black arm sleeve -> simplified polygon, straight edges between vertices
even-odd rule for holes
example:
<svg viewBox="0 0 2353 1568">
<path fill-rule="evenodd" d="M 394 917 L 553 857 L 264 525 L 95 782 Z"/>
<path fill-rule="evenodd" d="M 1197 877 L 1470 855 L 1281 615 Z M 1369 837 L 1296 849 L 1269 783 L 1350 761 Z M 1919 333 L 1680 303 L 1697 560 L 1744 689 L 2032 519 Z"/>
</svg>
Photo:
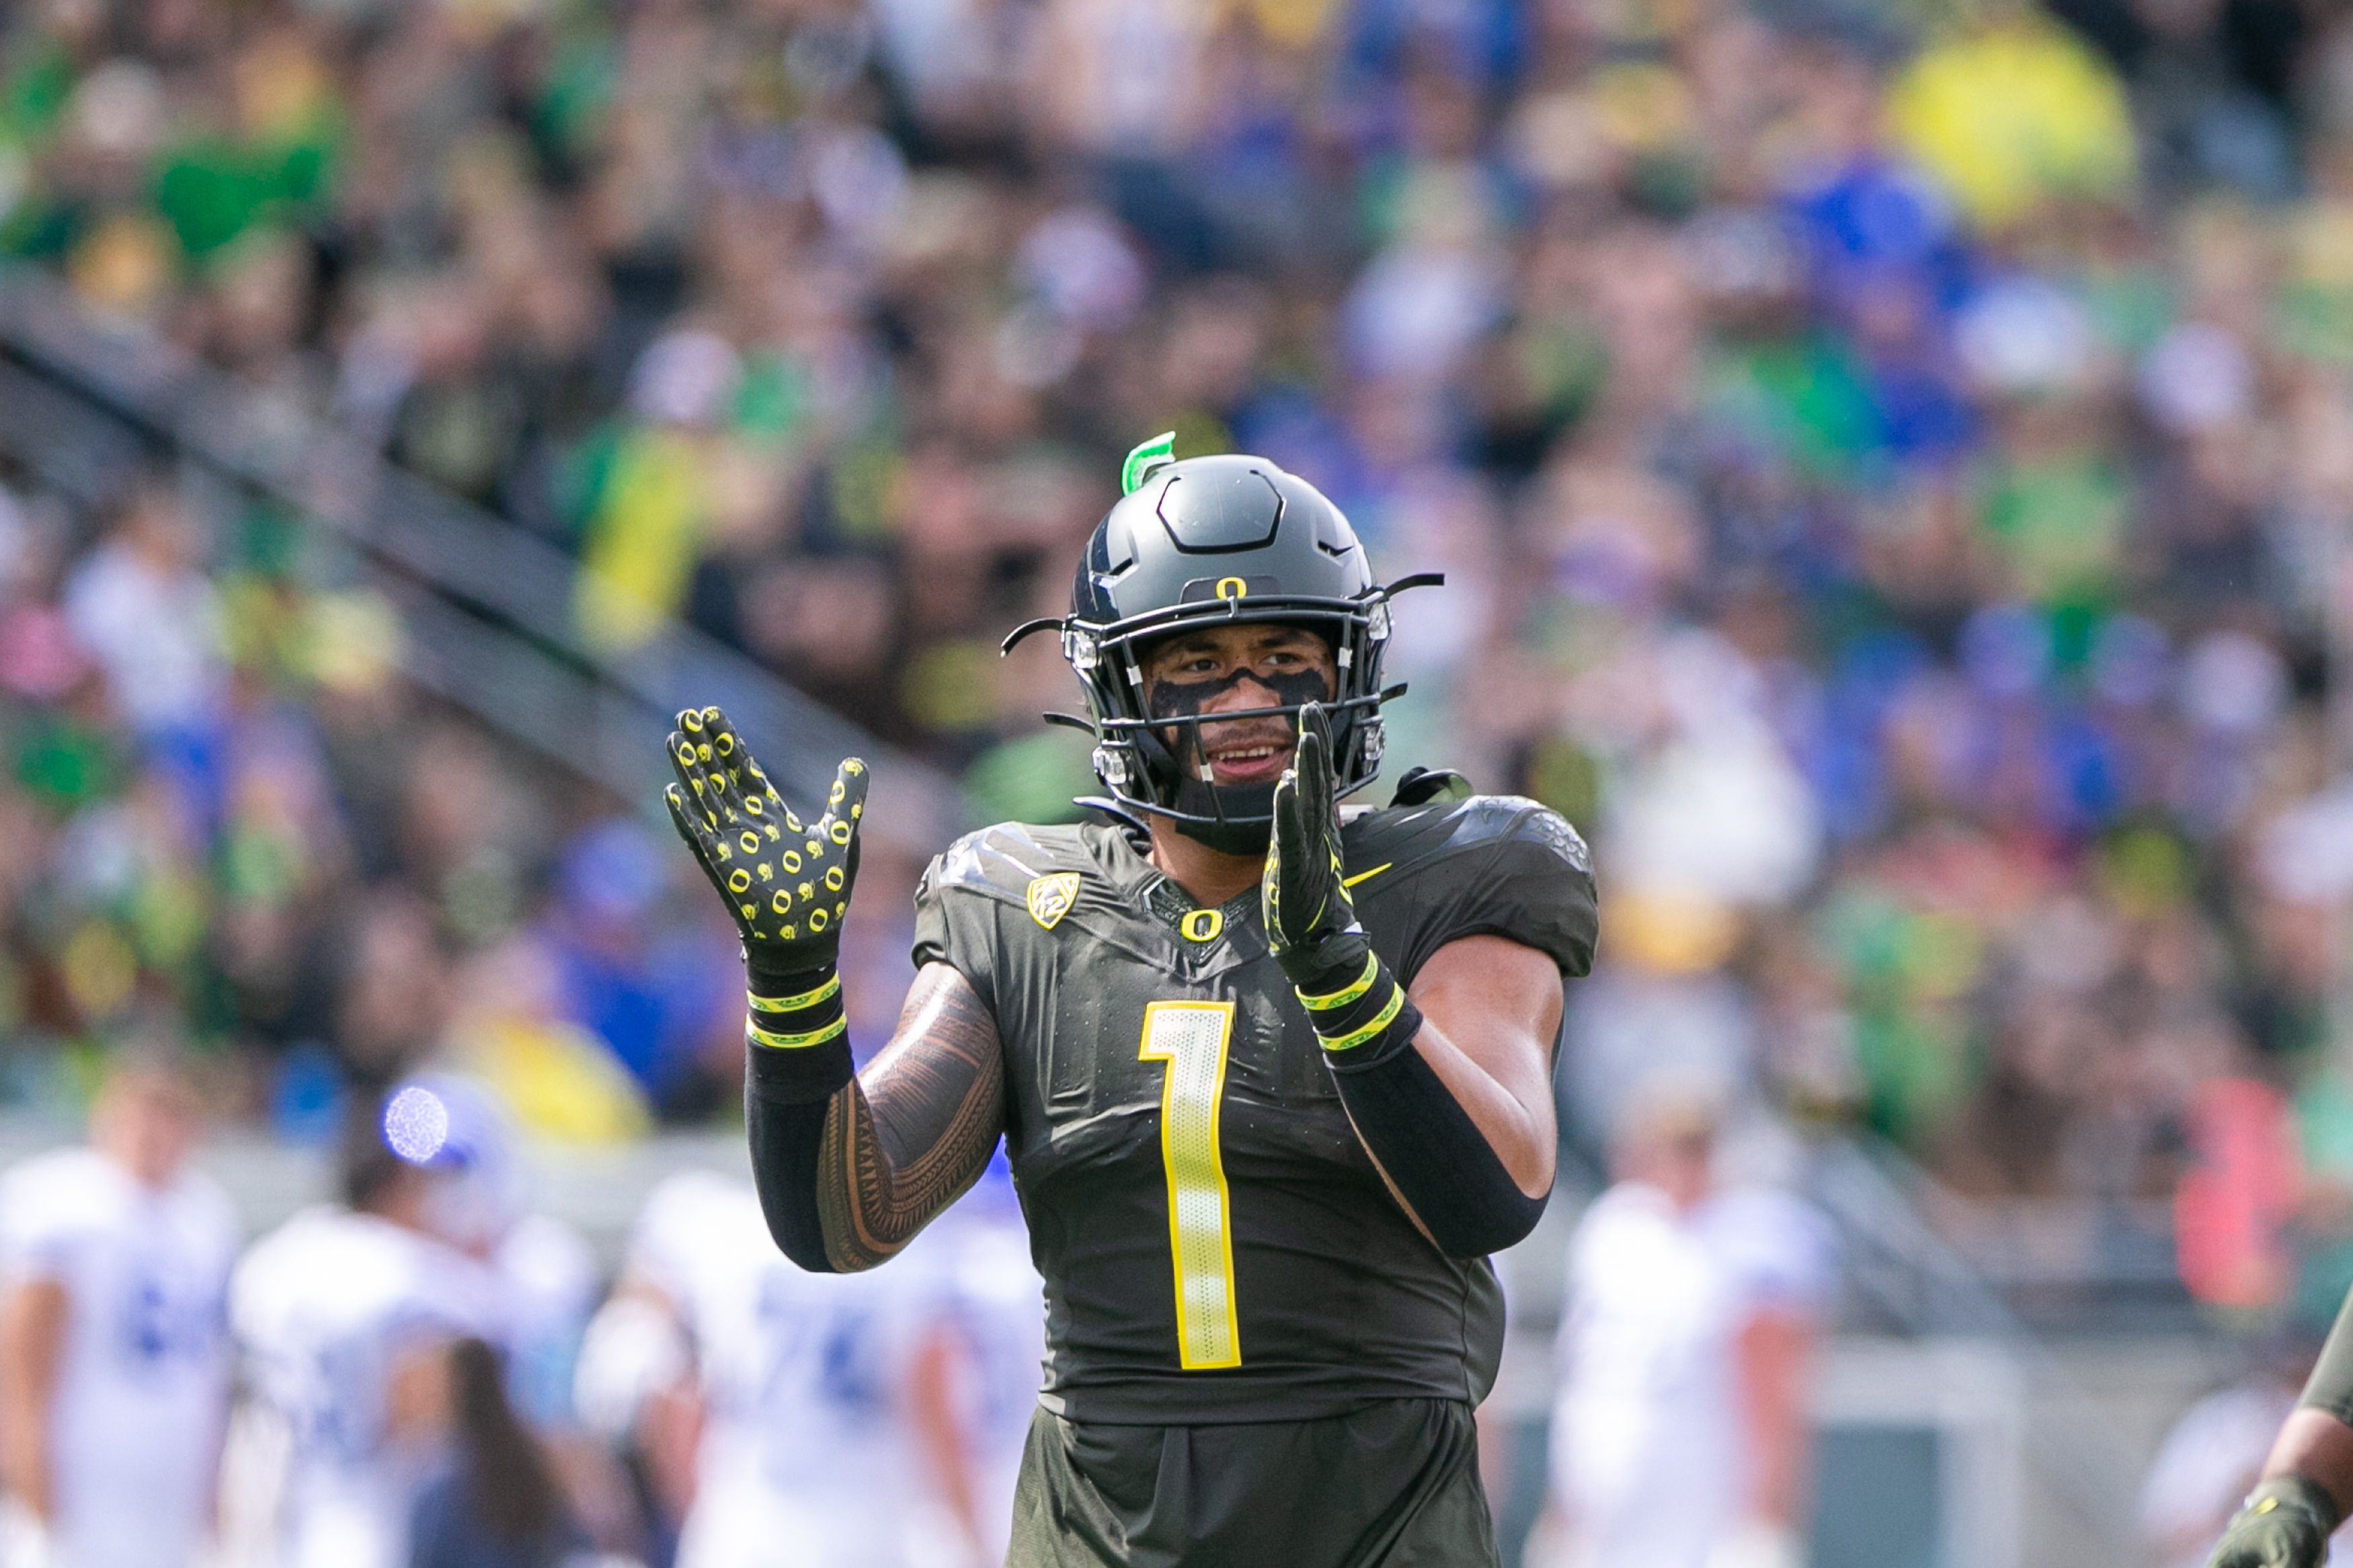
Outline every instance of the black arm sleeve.
<svg viewBox="0 0 2353 1568">
<path fill-rule="evenodd" d="M 1368 1048 L 1380 1053 L 1362 1062 L 1349 1059 L 1353 1053 L 1326 1055 L 1343 1102 L 1364 1144 L 1440 1250 L 1456 1258 L 1482 1257 L 1514 1244 L 1534 1230 L 1547 1199 L 1525 1195 L 1467 1112 L 1411 1042 L 1423 1019 L 1409 999 L 1383 1039 Z"/>
<path fill-rule="evenodd" d="M 845 1037 L 806 1051 L 779 1051 L 755 1046 L 750 1047 L 745 1092 L 746 1124 L 755 1187 L 770 1233 L 782 1251 L 800 1268 L 814 1272 L 835 1272 L 828 1257 L 818 1208 L 818 1166 L 829 1103 L 854 1080 L 853 1057 Z"/>
</svg>

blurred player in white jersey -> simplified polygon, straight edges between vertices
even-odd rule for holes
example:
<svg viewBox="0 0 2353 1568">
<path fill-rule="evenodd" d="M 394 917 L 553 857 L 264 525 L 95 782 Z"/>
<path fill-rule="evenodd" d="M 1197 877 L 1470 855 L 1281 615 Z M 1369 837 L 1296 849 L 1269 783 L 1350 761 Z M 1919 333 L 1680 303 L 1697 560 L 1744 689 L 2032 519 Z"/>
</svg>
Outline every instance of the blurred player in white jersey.
<svg viewBox="0 0 2353 1568">
<path fill-rule="evenodd" d="M 0 1320 L 0 1454 L 5 1454 L 10 1519 L 0 1549 L 13 1568 L 185 1568 L 207 1539 L 230 1363 L 222 1299 L 238 1238 L 235 1215 L 218 1187 L 184 1164 L 199 1121 L 187 1081 L 162 1057 L 132 1056 L 114 1068 L 92 1111 L 90 1146 L 45 1154 L 16 1167 L 0 1184 L 0 1256 L 7 1291 Z"/>
<path fill-rule="evenodd" d="M 1552 1500 L 1567 1530 L 1562 1568 L 1797 1568 L 1805 1562 L 1807 1363 L 1836 1275 L 1827 1226 L 1800 1199 L 1763 1187 L 1717 1184 L 1714 1152 L 1724 1103 L 1711 1085 L 1665 1073 L 1638 1091 L 1620 1127 L 1615 1153 L 1620 1179 L 1586 1211 L 1572 1242 L 1556 1357 L 1560 1380 L 1551 1434 Z"/>
<path fill-rule="evenodd" d="M 1040 1386 L 1045 1350 L 1043 1282 L 1030 1260 L 1028 1234 L 1001 1152 L 987 1166 L 979 1182 L 913 1241 L 894 1268 L 916 1258 L 931 1275 L 945 1312 L 920 1342 L 908 1389 L 916 1440 L 923 1446 L 936 1486 L 919 1513 L 918 1568 L 967 1562 L 1001 1563 L 1007 1552 L 1016 1479 Z"/>
<path fill-rule="evenodd" d="M 894 1270 L 844 1276 L 809 1275 L 785 1259 L 771 1240 L 749 1181 L 691 1172 L 667 1180 L 651 1194 L 634 1233 L 621 1286 L 592 1328 L 582 1364 L 583 1409 L 608 1431 L 627 1424 L 648 1396 L 680 1378 L 690 1379 L 701 1413 L 689 1507 L 677 1549 L 678 1568 L 914 1568 L 927 1500 L 948 1493 L 929 1474 L 937 1460 L 969 1477 L 965 1456 L 915 1440 L 908 1379 L 934 1357 L 925 1343 L 948 1324 L 947 1284 L 935 1268 L 909 1260 Z M 968 1520 L 954 1533 L 976 1535 Z"/>
<path fill-rule="evenodd" d="M 441 1158 L 450 1137 L 448 1113 L 396 1094 L 381 1119 L 370 1115 L 354 1125 L 344 1150 L 344 1202 L 304 1210 L 255 1247 L 238 1266 L 231 1286 L 230 1312 L 260 1411 L 283 1435 L 275 1486 L 264 1485 L 246 1556 L 285 1568 L 403 1568 L 412 1494 L 433 1458 L 443 1415 L 445 1352 L 460 1336 L 503 1340 L 496 1281 L 489 1269 L 448 1243 L 437 1230 L 478 1200 L 467 1163 Z"/>
</svg>

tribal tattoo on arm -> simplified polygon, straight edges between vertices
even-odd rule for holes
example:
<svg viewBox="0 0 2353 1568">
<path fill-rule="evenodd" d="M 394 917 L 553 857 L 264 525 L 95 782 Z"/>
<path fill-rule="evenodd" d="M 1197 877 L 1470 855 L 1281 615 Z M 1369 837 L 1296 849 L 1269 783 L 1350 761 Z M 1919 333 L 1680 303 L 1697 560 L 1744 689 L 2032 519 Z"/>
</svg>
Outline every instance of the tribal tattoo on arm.
<svg viewBox="0 0 2353 1568">
<path fill-rule="evenodd" d="M 858 1079 L 835 1095 L 828 1106 L 817 1174 L 817 1205 L 828 1262 L 839 1271 L 860 1271 L 888 1259 L 978 1178 L 1005 1127 L 1005 1074 L 1001 1044 L 991 1015 L 964 976 L 944 963 L 924 965 L 909 993 L 893 1038 Z"/>
</svg>

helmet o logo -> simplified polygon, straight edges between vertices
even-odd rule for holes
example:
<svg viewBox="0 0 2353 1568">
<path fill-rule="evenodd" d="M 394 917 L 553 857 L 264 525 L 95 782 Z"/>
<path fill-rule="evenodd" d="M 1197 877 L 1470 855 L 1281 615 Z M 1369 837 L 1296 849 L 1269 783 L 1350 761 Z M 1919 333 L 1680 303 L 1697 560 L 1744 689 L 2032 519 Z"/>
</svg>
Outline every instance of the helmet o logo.
<svg viewBox="0 0 2353 1568">
<path fill-rule="evenodd" d="M 1179 922 L 1180 931 L 1187 941 L 1203 943 L 1215 940 L 1222 931 L 1222 912 L 1215 908 L 1188 911 Z"/>
<path fill-rule="evenodd" d="M 1214 586 L 1214 596 L 1221 601 L 1238 601 L 1247 595 L 1248 588 L 1246 582 L 1239 576 L 1228 576 L 1219 580 Z"/>
</svg>

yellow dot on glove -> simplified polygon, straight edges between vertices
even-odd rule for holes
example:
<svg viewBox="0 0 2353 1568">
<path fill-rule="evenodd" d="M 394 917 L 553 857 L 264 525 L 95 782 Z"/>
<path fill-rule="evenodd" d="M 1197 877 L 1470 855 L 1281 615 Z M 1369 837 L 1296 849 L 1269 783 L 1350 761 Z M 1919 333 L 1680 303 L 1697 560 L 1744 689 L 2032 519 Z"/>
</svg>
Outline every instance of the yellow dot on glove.
<svg viewBox="0 0 2353 1568">
<path fill-rule="evenodd" d="M 751 878 L 749 873 L 739 868 L 731 874 L 728 880 L 728 885 L 731 890 L 740 894 L 747 890 L 751 883 Z"/>
<path fill-rule="evenodd" d="M 747 920 L 754 919 L 756 915 L 756 906 L 746 903 L 739 905 L 739 909 L 743 917 Z"/>
<path fill-rule="evenodd" d="M 789 873 L 797 873 L 802 868 L 803 862 L 799 854 L 796 850 L 786 849 L 782 852 L 780 859 L 785 870 Z"/>
<path fill-rule="evenodd" d="M 803 830 L 803 825 L 795 813 L 787 807 L 785 813 L 786 824 L 790 830 L 797 834 Z"/>
<path fill-rule="evenodd" d="M 715 723 L 721 720 L 721 710 L 715 706 L 710 706 L 702 710 L 702 716 L 708 721 Z"/>
<path fill-rule="evenodd" d="M 850 816 L 853 821 L 860 819 L 862 816 L 863 802 L 852 804 Z"/>
<path fill-rule="evenodd" d="M 832 826 L 829 836 L 834 843 L 839 846 L 846 846 L 849 841 L 853 830 L 848 822 L 837 822 Z"/>
<path fill-rule="evenodd" d="M 692 710 L 688 710 L 681 715 L 681 726 L 690 733 L 700 733 L 702 728 L 702 721 L 700 714 Z"/>
<path fill-rule="evenodd" d="M 756 833 L 747 830 L 740 836 L 739 844 L 745 854 L 756 854 L 760 847 L 760 838 Z"/>
<path fill-rule="evenodd" d="M 828 796 L 828 805 L 839 805 L 846 795 L 846 785 L 838 778 L 831 786 Z"/>
<path fill-rule="evenodd" d="M 825 882 L 828 889 L 838 891 L 841 889 L 844 879 L 842 868 L 836 866 L 828 868 L 825 874 Z"/>
<path fill-rule="evenodd" d="M 846 901 L 840 901 L 836 904 L 834 912 L 838 919 L 846 910 Z"/>
<path fill-rule="evenodd" d="M 713 742 L 715 750 L 720 756 L 724 757 L 732 755 L 735 749 L 735 741 L 731 733 L 723 732 L 716 736 Z"/>
<path fill-rule="evenodd" d="M 756 817 L 764 814 L 765 808 L 760 799 L 755 796 L 746 798 L 744 804 L 744 809 L 747 815 Z"/>
<path fill-rule="evenodd" d="M 781 915 L 788 911 L 791 902 L 790 894 L 780 889 L 772 896 L 771 908 L 775 913 Z"/>
<path fill-rule="evenodd" d="M 690 781 L 694 794 L 699 796 L 703 794 L 705 787 L 705 780 L 700 775 L 696 775 Z"/>
<path fill-rule="evenodd" d="M 766 862 L 761 862 L 756 868 L 757 874 L 762 881 L 765 882 L 774 880 L 773 868 Z"/>
<path fill-rule="evenodd" d="M 793 924 L 787 923 L 781 927 L 778 933 L 778 940 L 788 942 L 797 940 L 797 929 Z"/>
<path fill-rule="evenodd" d="M 825 929 L 828 920 L 827 910 L 820 909 L 810 911 L 807 917 L 807 922 L 812 932 L 819 932 Z"/>
<path fill-rule="evenodd" d="M 861 773 L 865 771 L 863 763 L 856 759 L 847 759 L 844 764 L 844 770 L 854 775 Z"/>
<path fill-rule="evenodd" d="M 693 742 L 682 741 L 680 745 L 678 754 L 681 763 L 691 765 L 697 761 Z"/>
<path fill-rule="evenodd" d="M 765 826 L 765 831 L 771 841 L 781 841 L 782 833 L 772 821 Z"/>
<path fill-rule="evenodd" d="M 697 759 L 705 763 L 709 763 L 712 758 L 711 747 L 706 743 L 702 743 L 695 748 Z"/>
<path fill-rule="evenodd" d="M 818 839 L 811 838 L 806 842 L 805 848 L 807 855 L 813 858 L 818 858 L 822 856 L 824 852 L 824 846 Z"/>
<path fill-rule="evenodd" d="M 798 885 L 797 889 L 798 896 L 804 900 L 813 898 L 813 889 L 810 883 L 803 882 Z"/>
</svg>

